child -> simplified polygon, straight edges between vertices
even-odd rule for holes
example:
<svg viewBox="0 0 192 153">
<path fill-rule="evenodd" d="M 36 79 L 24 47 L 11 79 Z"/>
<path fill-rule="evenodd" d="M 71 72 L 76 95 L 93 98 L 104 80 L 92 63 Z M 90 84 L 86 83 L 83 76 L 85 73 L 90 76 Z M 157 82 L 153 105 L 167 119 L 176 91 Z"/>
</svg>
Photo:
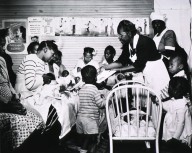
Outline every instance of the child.
<svg viewBox="0 0 192 153">
<path fill-rule="evenodd" d="M 77 76 L 81 77 L 81 73 L 80 73 L 82 68 L 86 66 L 87 65 L 91 65 L 95 67 L 97 71 L 99 69 L 99 65 L 95 60 L 94 62 L 93 57 L 95 50 L 93 48 L 89 47 L 86 47 L 84 48 L 83 59 L 80 59 L 77 63 L 74 70 L 73 69 L 72 74 L 75 78 Z"/>
<path fill-rule="evenodd" d="M 20 65 L 18 69 L 16 83 L 15 88 L 16 92 L 21 93 L 28 91 L 34 91 L 38 90 L 36 89 L 46 83 L 48 78 L 50 81 L 50 78 L 46 76 L 48 75 L 42 75 L 46 73 L 45 69 L 46 63 L 50 61 L 52 57 L 58 50 L 58 48 L 56 44 L 52 41 L 42 41 L 39 46 L 37 54 L 30 54 L 26 56 Z"/>
<path fill-rule="evenodd" d="M 109 45 L 109 46 L 106 47 L 104 51 L 104 58 L 101 58 L 103 59 L 99 62 L 100 70 L 99 68 L 99 73 L 100 73 L 105 70 L 104 67 L 104 66 L 112 63 L 113 61 L 114 63 L 114 58 L 116 54 L 116 51 L 114 47 Z M 111 76 L 105 80 L 105 84 L 108 86 L 112 86 L 111 87 L 116 83 L 116 75 L 113 75 Z"/>
<path fill-rule="evenodd" d="M 105 99 L 101 98 L 101 95 L 99 91 L 95 85 L 96 81 L 97 71 L 95 67 L 90 65 L 86 65 L 81 71 L 82 79 L 85 83 L 79 92 L 79 96 L 80 102 L 79 107 L 79 111 L 77 115 L 76 128 L 79 135 L 79 138 L 82 143 L 81 145 L 80 143 L 81 150 L 80 148 L 80 153 L 86 153 L 89 148 L 89 146 L 93 145 L 95 143 L 96 145 L 97 136 L 99 132 L 99 119 L 100 113 L 99 115 L 99 110 L 105 106 Z"/>
<path fill-rule="evenodd" d="M 170 80 L 169 85 L 168 92 L 171 98 L 171 99 L 162 103 L 163 105 L 163 109 L 167 112 L 165 116 L 163 127 L 163 139 L 167 142 L 168 146 L 172 147 L 174 148 L 170 148 L 175 152 L 182 152 L 187 149 L 190 149 L 186 146 L 189 145 L 191 147 L 192 126 L 191 116 L 190 116 L 187 105 L 187 101 L 185 97 L 186 95 L 189 91 L 189 85 L 187 80 L 183 77 L 174 77 Z M 188 145 L 182 144 L 184 143 Z"/>
<path fill-rule="evenodd" d="M 169 65 L 168 70 L 169 68 L 169 73 L 173 75 L 173 77 L 177 76 L 181 76 L 187 78 L 188 78 L 188 72 L 189 74 L 188 69 L 187 58 L 185 57 L 180 53 L 177 52 L 175 53 L 171 56 L 169 61 Z"/>
<path fill-rule="evenodd" d="M 28 55 L 29 54 L 36 54 L 37 52 L 38 46 L 39 48 L 39 43 L 37 42 L 31 42 L 27 48 Z"/>
<path fill-rule="evenodd" d="M 172 53 L 174 54 L 170 57 L 169 64 L 168 68 L 169 72 L 172 76 L 173 77 L 179 76 L 180 77 L 188 78 L 188 72 L 187 68 L 188 70 L 187 60 L 186 58 L 181 55 L 183 54 L 177 53 Z M 162 90 L 161 91 L 161 99 L 163 100 L 169 97 L 168 90 L 168 85 Z"/>
<path fill-rule="evenodd" d="M 115 51 L 114 47 L 109 45 L 109 46 L 106 47 L 104 51 L 104 58 L 101 58 L 103 59 L 99 62 L 100 70 L 101 72 L 103 67 L 105 65 L 111 64 L 110 63 L 114 62 L 114 58 L 116 54 L 116 49 Z"/>
</svg>

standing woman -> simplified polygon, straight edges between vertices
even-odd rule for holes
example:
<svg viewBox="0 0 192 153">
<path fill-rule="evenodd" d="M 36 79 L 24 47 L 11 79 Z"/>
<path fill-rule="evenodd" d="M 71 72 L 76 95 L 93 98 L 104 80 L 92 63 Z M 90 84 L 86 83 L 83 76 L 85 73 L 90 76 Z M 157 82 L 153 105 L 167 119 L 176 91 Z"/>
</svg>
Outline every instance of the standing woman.
<svg viewBox="0 0 192 153">
<path fill-rule="evenodd" d="M 168 69 L 169 65 L 169 58 L 174 54 L 172 53 L 176 52 L 182 55 L 186 62 L 187 62 L 188 58 L 188 56 L 184 49 L 180 47 L 177 41 L 176 35 L 174 31 L 167 28 L 166 27 L 165 18 L 163 15 L 156 12 L 152 12 L 150 16 L 151 17 L 152 25 L 152 26 L 154 30 L 154 35 L 155 35 L 153 39 L 156 45 L 158 52 L 164 56 L 163 60 L 165 64 L 167 69 Z"/>
<path fill-rule="evenodd" d="M 169 58 L 174 51 L 175 51 L 176 45 L 176 35 L 174 31 L 172 30 L 168 30 L 166 27 L 165 21 L 165 17 L 163 15 L 153 12 L 152 12 L 150 16 L 151 17 L 152 25 L 152 26 L 154 30 L 154 35 L 155 35 L 153 39 L 155 43 L 159 53 L 161 53 L 164 57 Z"/>
<path fill-rule="evenodd" d="M 165 17 L 161 14 L 154 12 L 152 12 L 150 16 L 152 22 L 152 26 L 154 30 L 154 37 L 153 39 L 156 45 L 158 52 L 164 56 L 163 60 L 168 70 L 168 65 L 169 65 L 168 61 L 172 54 L 179 49 L 180 49 L 176 39 L 177 39 L 176 36 L 175 32 L 166 28 Z M 186 59 L 187 57 L 187 55 L 184 51 L 184 55 Z"/>
<path fill-rule="evenodd" d="M 165 66 L 161 58 L 161 56 L 157 51 L 154 41 L 148 37 L 138 34 L 134 24 L 131 22 L 127 20 L 122 20 L 119 24 L 117 30 L 117 31 L 119 35 L 119 39 L 123 46 L 122 47 L 122 53 L 118 59 L 114 62 L 110 64 L 105 66 L 105 69 L 109 70 L 111 69 L 115 69 L 120 72 L 122 71 L 127 72 L 143 72 L 144 77 L 146 84 L 147 84 L 152 88 L 160 94 L 160 90 L 164 88 L 169 81 L 169 76 Z"/>
</svg>

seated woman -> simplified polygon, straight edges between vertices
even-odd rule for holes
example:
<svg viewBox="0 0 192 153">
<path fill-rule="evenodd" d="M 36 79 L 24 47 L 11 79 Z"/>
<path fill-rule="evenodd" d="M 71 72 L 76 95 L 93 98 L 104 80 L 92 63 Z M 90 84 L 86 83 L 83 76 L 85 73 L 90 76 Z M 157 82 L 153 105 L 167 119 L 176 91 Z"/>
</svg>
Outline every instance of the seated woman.
<svg viewBox="0 0 192 153">
<path fill-rule="evenodd" d="M 0 147 L 0 152 L 7 153 L 24 153 L 28 152 L 30 153 L 40 151 L 50 151 L 50 150 L 58 152 L 59 137 L 61 130 L 61 126 L 58 120 L 57 114 L 55 108 L 52 106 L 49 107 L 48 115 L 46 125 L 43 121 L 42 117 L 38 114 L 32 112 L 25 108 L 21 103 L 19 94 L 16 93 L 10 82 L 10 81 L 5 60 L 0 56 L 0 143 L 1 149 Z"/>
<path fill-rule="evenodd" d="M 0 56 L 4 58 L 7 65 L 8 74 L 9 74 L 10 81 L 13 87 L 15 86 L 16 76 L 16 75 L 13 70 L 12 68 L 13 64 L 11 56 L 5 52 L 5 49 L 7 45 L 6 38 L 8 36 L 9 30 L 8 28 L 4 29 L 1 29 L 0 32 L 0 43 L 1 41 L 0 48 Z"/>
<path fill-rule="evenodd" d="M 53 56 L 58 50 L 58 48 L 54 41 L 44 41 L 40 43 L 37 54 L 30 54 L 25 57 L 20 65 L 18 69 L 17 75 L 15 88 L 16 92 L 21 94 L 22 95 L 27 92 L 34 92 L 40 87 L 44 84 L 49 83 L 50 79 L 45 73 L 46 73 L 45 69 L 46 63 L 47 63 L 51 60 Z"/>
<path fill-rule="evenodd" d="M 43 124 L 42 118 L 25 109 L 23 105 L 20 102 L 19 97 L 16 93 L 10 82 L 7 70 L 7 68 L 5 60 L 1 57 L 0 58 L 0 109 L 0 128 L 1 138 L 0 136 L 1 142 L 1 148 L 4 153 L 12 151 L 21 145 L 29 136 L 40 124 Z"/>
</svg>

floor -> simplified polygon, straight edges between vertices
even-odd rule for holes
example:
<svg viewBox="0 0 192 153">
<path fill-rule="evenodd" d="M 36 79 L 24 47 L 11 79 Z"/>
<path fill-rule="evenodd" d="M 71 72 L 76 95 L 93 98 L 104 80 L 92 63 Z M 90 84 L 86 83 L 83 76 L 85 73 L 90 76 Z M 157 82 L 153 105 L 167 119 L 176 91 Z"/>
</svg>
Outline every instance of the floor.
<svg viewBox="0 0 192 153">
<path fill-rule="evenodd" d="M 76 139 L 77 137 L 76 130 L 77 129 L 73 128 L 70 133 L 69 133 L 60 141 L 60 145 L 56 147 L 47 149 L 42 151 L 38 151 L 40 150 L 33 152 L 35 151 L 29 152 L 31 153 L 79 153 L 78 149 L 77 151 Z M 151 143 L 151 149 L 146 149 L 146 146 L 144 142 L 140 141 L 134 141 L 130 142 L 126 141 L 116 141 L 118 142 L 114 142 L 114 152 L 112 153 L 155 153 L 155 147 L 154 143 Z M 101 138 L 100 141 L 96 147 L 95 151 L 90 153 L 109 153 L 109 142 L 108 137 L 107 135 L 103 135 L 106 137 Z M 166 146 L 165 143 L 161 143 L 160 148 L 160 153 L 172 153 L 174 152 L 170 152 Z M 192 151 L 192 150 L 186 152 L 183 150 L 180 152 L 177 153 L 191 153 Z M 20 153 L 22 152 L 13 152 L 16 153 Z M 25 151 L 22 153 L 26 153 Z M 42 144 L 41 141 L 40 144 Z M 46 148 L 48 148 L 47 145 Z M 27 151 L 28 153 L 29 151 L 29 150 Z M 174 153 L 176 153 L 175 151 Z"/>
<path fill-rule="evenodd" d="M 117 141 L 119 142 L 114 142 L 114 153 L 125 153 L 129 152 L 130 153 L 155 153 L 155 146 L 152 142 L 151 146 L 151 149 L 146 149 L 146 146 L 144 142 L 138 141 L 126 142 L 128 141 Z M 64 149 L 62 153 L 79 153 L 79 150 L 78 152 L 75 143 L 75 141 L 74 141 L 76 137 L 75 133 L 71 132 L 66 138 L 66 139 L 61 142 L 61 145 L 63 149 Z M 101 140 L 97 147 L 96 151 L 93 153 L 109 153 L 109 143 L 108 139 L 99 139 Z M 160 148 L 160 153 L 172 153 L 167 149 L 169 148 L 166 148 L 164 143 L 163 142 Z"/>
</svg>

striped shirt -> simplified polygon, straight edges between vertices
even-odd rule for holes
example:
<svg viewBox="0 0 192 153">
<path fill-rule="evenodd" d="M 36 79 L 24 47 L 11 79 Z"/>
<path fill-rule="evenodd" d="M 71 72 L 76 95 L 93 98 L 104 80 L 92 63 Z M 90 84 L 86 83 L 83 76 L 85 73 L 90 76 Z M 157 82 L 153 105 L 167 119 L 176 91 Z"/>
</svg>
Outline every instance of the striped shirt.
<svg viewBox="0 0 192 153">
<path fill-rule="evenodd" d="M 99 109 L 105 106 L 105 99 L 101 98 L 101 94 L 95 85 L 90 84 L 86 84 L 80 89 L 79 94 L 80 103 L 78 115 L 79 116 L 87 117 L 97 120 L 99 119 Z"/>
<path fill-rule="evenodd" d="M 40 59 L 36 54 L 30 54 L 26 56 L 20 65 L 18 69 L 17 76 L 17 77 L 19 76 L 24 78 L 25 85 L 28 90 L 32 91 L 36 89 L 43 84 L 43 78 L 42 76 L 45 72 L 45 62 Z M 21 79 L 20 81 L 22 81 Z"/>
</svg>

